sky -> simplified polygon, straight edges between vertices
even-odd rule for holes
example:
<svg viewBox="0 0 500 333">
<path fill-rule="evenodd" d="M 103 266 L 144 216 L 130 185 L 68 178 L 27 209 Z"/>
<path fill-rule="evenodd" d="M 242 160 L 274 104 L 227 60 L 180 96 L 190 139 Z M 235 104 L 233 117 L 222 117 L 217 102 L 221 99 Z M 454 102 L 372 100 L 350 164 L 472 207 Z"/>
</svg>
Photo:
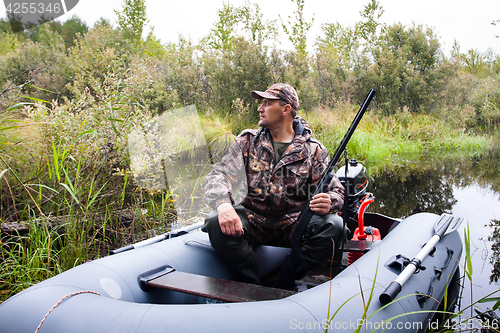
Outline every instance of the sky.
<svg viewBox="0 0 500 333">
<path fill-rule="evenodd" d="M 379 4 L 383 7 L 384 11 L 381 21 L 388 24 L 401 23 L 407 26 L 419 24 L 433 29 L 440 41 L 444 52 L 449 55 L 455 40 L 459 43 L 462 52 L 472 49 L 482 52 L 492 49 L 496 54 L 500 54 L 500 39 L 495 37 L 500 35 L 500 24 L 493 26 L 491 22 L 500 19 L 500 0 L 379 0 Z M 154 27 L 155 36 L 165 43 L 178 41 L 179 33 L 196 43 L 210 31 L 217 19 L 217 10 L 223 7 L 223 0 L 146 0 L 147 14 L 150 21 L 149 25 Z M 305 0 L 304 12 L 308 22 L 314 17 L 314 23 L 308 35 L 310 46 L 321 33 L 321 24 L 339 22 L 346 26 L 353 26 L 361 18 L 359 13 L 370 0 Z M 114 11 L 122 8 L 123 0 L 80 0 L 75 8 L 60 18 L 62 21 L 76 14 L 91 27 L 101 16 L 115 23 L 116 15 Z M 286 23 L 297 7 L 291 0 L 248 0 L 259 5 L 266 20 L 279 20 L 279 15 Z M 291 45 L 285 34 L 281 31 L 281 48 L 290 49 Z M 245 0 L 224 0 L 236 7 L 245 4 Z M 0 17 L 6 17 L 5 7 L 0 4 Z"/>
</svg>

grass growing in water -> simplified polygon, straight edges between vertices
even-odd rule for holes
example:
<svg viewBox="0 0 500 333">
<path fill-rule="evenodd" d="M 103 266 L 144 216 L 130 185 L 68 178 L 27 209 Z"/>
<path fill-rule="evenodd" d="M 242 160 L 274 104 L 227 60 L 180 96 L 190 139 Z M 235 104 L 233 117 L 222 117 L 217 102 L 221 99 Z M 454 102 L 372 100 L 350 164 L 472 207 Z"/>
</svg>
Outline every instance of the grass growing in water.
<svg viewBox="0 0 500 333">
<path fill-rule="evenodd" d="M 427 115 L 413 115 L 408 112 L 402 112 L 392 116 L 383 117 L 368 111 L 364 116 L 349 143 L 347 147 L 350 156 L 362 161 L 373 173 L 382 170 L 386 170 L 393 165 L 400 165 L 410 161 L 418 160 L 426 156 L 439 155 L 462 157 L 485 152 L 493 146 L 493 141 L 486 136 L 470 135 L 459 129 L 454 128 L 440 120 Z M 312 127 L 314 136 L 325 145 L 331 154 L 333 154 L 351 122 L 354 118 L 357 110 L 349 105 L 345 105 L 341 108 L 333 110 L 319 110 L 308 115 L 306 119 Z"/>
<path fill-rule="evenodd" d="M 62 272 L 61 261 L 63 252 L 61 251 L 62 237 L 55 228 L 49 229 L 44 222 L 38 223 L 33 217 L 29 223 L 28 233 L 22 236 L 18 234 L 13 236 L 9 239 L 0 247 L 2 262 L 2 266 L 0 277 L 0 289 L 2 293 L 2 298 L 12 295 L 40 281 Z"/>
</svg>

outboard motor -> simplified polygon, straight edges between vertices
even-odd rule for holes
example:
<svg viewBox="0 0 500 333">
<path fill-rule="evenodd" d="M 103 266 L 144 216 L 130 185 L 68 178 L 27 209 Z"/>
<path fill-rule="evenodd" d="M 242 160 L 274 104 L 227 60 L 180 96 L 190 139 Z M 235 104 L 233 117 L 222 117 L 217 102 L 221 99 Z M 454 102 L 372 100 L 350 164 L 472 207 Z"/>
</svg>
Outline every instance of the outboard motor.
<svg viewBox="0 0 500 333">
<path fill-rule="evenodd" d="M 366 209 L 374 200 L 373 194 L 366 192 L 368 185 L 368 179 L 365 167 L 355 159 L 351 159 L 348 165 L 340 168 L 336 174 L 345 188 L 345 203 L 347 206 L 347 227 L 351 230 L 355 230 L 351 240 L 367 240 L 371 241 L 380 240 L 381 236 L 379 230 L 370 226 L 364 227 L 364 213 Z M 347 262 L 349 266 L 363 254 L 361 253 L 349 252 L 347 255 Z M 347 168 L 347 175 L 346 172 L 346 166 Z"/>
<path fill-rule="evenodd" d="M 347 167 L 347 176 L 346 173 L 346 166 L 343 166 L 335 173 L 341 182 L 345 189 L 345 204 L 347 204 L 348 218 L 347 225 L 352 232 L 358 225 L 358 212 L 363 198 L 367 195 L 368 179 L 365 167 L 355 159 L 351 159 Z"/>
</svg>

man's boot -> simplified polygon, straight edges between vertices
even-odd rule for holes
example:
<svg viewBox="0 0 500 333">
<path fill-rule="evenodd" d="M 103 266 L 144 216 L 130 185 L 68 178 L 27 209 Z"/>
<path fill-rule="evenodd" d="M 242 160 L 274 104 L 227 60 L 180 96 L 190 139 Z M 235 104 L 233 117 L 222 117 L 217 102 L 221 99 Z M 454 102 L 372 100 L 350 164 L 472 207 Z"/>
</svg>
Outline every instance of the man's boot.
<svg viewBox="0 0 500 333">
<path fill-rule="evenodd" d="M 240 261 L 236 262 L 229 263 L 232 268 L 237 272 L 240 277 L 240 281 L 243 282 L 252 284 L 261 285 L 260 277 L 258 271 L 258 267 L 253 255 L 254 254 L 250 254 L 250 256 L 248 256 L 244 259 Z"/>
<path fill-rule="evenodd" d="M 286 290 L 295 290 L 295 281 L 302 279 L 314 268 L 304 260 L 296 268 L 290 255 L 286 257 L 285 261 L 282 265 L 273 287 Z"/>
</svg>

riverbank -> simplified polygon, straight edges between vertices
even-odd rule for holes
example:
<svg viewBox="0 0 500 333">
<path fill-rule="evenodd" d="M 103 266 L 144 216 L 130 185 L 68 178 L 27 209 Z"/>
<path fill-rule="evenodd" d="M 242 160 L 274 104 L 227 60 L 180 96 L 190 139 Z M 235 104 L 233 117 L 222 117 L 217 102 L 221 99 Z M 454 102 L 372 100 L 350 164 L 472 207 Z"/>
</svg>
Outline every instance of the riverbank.
<svg viewBox="0 0 500 333">
<path fill-rule="evenodd" d="M 437 156 L 456 158 L 464 158 L 484 153 L 495 145 L 494 139 L 487 135 L 468 132 L 464 124 L 460 126 L 453 126 L 444 120 L 427 115 L 413 114 L 406 112 L 400 112 L 390 116 L 382 116 L 374 112 L 367 112 L 355 133 L 348 146 L 349 155 L 363 161 L 368 168 L 372 176 L 383 171 L 390 171 L 396 166 L 404 165 L 413 161 L 419 161 L 427 157 L 433 158 Z M 337 143 L 342 138 L 357 110 L 351 107 L 330 112 L 323 111 L 313 114 L 309 121 L 319 140 L 323 142 L 331 153 L 335 151 Z"/>
</svg>

